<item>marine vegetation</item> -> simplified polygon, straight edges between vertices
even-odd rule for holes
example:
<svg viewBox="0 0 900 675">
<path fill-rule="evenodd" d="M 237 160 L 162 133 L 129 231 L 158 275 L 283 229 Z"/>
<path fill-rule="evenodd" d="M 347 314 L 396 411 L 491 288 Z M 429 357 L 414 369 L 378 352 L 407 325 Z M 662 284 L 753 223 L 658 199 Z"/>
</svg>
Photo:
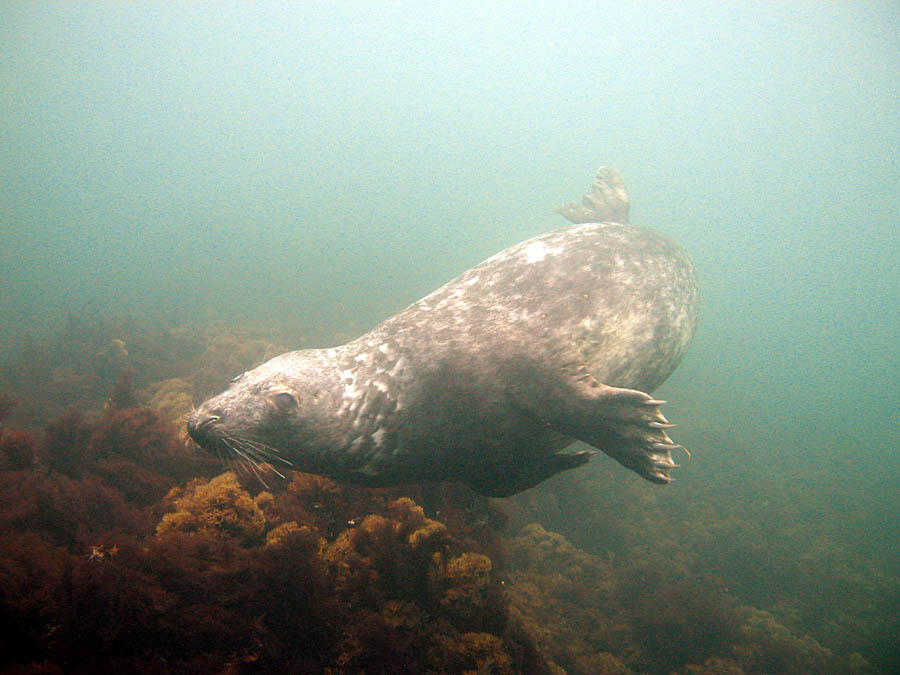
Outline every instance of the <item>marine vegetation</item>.
<svg viewBox="0 0 900 675">
<path fill-rule="evenodd" d="M 638 673 L 891 672 L 900 666 L 896 642 L 900 585 L 895 558 L 879 558 L 849 546 L 826 524 L 813 532 L 801 526 L 801 502 L 760 482 L 758 501 L 749 487 L 742 502 L 694 484 L 664 494 L 597 469 L 556 479 L 511 500 L 490 500 L 453 484 L 366 489 L 295 471 L 263 485 L 192 446 L 182 432 L 189 406 L 277 348 L 261 335 L 225 328 L 149 328 L 130 321 L 72 319 L 57 336 L 29 344 L 0 374 L 0 598 L 0 671 L 23 673 L 151 672 L 206 673 L 296 672 L 345 673 Z"/>
</svg>

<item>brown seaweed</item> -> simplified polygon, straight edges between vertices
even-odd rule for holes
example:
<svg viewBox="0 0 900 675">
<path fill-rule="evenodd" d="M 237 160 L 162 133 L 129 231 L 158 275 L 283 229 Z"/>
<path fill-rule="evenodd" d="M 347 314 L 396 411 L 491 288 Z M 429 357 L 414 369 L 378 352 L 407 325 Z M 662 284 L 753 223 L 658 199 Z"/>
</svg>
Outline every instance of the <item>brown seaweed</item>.
<svg viewBox="0 0 900 675">
<path fill-rule="evenodd" d="M 900 666 L 897 642 L 900 569 L 888 550 L 879 552 L 855 532 L 870 512 L 848 498 L 845 513 L 830 512 L 805 491 L 749 470 L 739 495 L 714 480 L 725 469 L 709 457 L 679 489 L 664 495 L 596 468 L 548 483 L 513 500 L 491 501 L 453 485 L 365 489 L 298 472 L 264 486 L 231 472 L 187 443 L 179 423 L 193 396 L 201 397 L 274 348 L 265 335 L 226 328 L 146 327 L 134 322 L 78 314 L 54 338 L 31 343 L 0 379 L 0 513 L 0 615 L 8 628 L 0 636 L 0 670 L 20 672 L 326 672 L 617 673 L 892 672 Z M 814 520 L 807 513 L 832 514 Z"/>
</svg>

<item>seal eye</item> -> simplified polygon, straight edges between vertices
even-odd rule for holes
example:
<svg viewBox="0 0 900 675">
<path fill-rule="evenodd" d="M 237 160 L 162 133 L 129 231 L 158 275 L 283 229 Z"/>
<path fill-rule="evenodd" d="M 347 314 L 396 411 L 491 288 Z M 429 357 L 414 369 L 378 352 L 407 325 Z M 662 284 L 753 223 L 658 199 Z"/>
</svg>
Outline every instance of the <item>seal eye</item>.
<svg viewBox="0 0 900 675">
<path fill-rule="evenodd" d="M 294 409 L 297 405 L 297 399 L 291 394 L 286 392 L 282 392 L 274 395 L 274 400 L 277 407 L 281 410 L 286 412 Z"/>
</svg>

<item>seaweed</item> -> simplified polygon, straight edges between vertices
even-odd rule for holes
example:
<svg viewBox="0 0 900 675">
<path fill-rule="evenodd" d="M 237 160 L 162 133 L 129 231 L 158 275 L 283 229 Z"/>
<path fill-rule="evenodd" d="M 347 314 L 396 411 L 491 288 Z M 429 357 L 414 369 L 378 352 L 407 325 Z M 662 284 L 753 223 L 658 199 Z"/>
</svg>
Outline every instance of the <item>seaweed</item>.
<svg viewBox="0 0 900 675">
<path fill-rule="evenodd" d="M 241 487 L 234 472 L 227 472 L 208 481 L 196 479 L 183 488 L 175 488 L 167 494 L 167 499 L 174 501 L 175 511 L 166 514 L 156 529 L 157 535 L 173 531 L 198 534 L 211 538 L 229 538 L 248 545 L 262 541 L 266 523 L 265 515 L 255 499 Z"/>
<path fill-rule="evenodd" d="M 108 405 L 114 409 L 119 410 L 135 406 L 137 402 L 134 389 L 134 368 L 127 367 L 120 372 L 112 389 L 109 396 Z"/>
<path fill-rule="evenodd" d="M 69 475 L 78 475 L 86 469 L 88 463 L 92 458 L 87 451 L 89 442 L 93 429 L 80 411 L 71 408 L 67 413 L 46 425 L 43 447 L 43 457 L 48 467 Z"/>
<path fill-rule="evenodd" d="M 2 422 L 9 416 L 16 404 L 16 401 L 10 396 L 4 394 L 0 394 L 0 422 Z"/>
<path fill-rule="evenodd" d="M 14 430 L 0 436 L 0 467 L 4 470 L 20 470 L 33 466 L 37 459 L 37 444 L 34 438 L 30 433 L 18 430 Z"/>
<path fill-rule="evenodd" d="M 8 629 L 0 636 L 0 670 L 15 672 L 326 672 L 617 673 L 894 672 L 900 662 L 896 643 L 900 571 L 891 545 L 877 547 L 864 535 L 871 522 L 890 522 L 891 510 L 873 520 L 872 509 L 831 477 L 816 476 L 846 507 L 838 513 L 818 495 L 748 468 L 739 492 L 717 480 L 732 459 L 712 457 L 676 490 L 656 491 L 620 473 L 605 474 L 602 460 L 508 500 L 489 500 L 455 484 L 367 489 L 296 471 L 266 488 L 253 478 L 234 474 L 190 443 L 182 422 L 193 401 L 217 389 L 234 374 L 278 350 L 273 336 L 231 327 L 152 326 L 83 312 L 73 315 L 57 336 L 31 343 L 0 374 L 0 519 L 0 613 Z"/>
</svg>

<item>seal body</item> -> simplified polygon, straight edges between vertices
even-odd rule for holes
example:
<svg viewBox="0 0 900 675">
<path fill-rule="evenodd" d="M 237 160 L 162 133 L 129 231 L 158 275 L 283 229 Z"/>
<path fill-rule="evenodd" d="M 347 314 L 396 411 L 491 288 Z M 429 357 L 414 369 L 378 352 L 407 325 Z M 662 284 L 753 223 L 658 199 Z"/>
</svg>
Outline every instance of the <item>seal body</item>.
<svg viewBox="0 0 900 675">
<path fill-rule="evenodd" d="M 650 393 L 670 375 L 682 357 L 696 326 L 698 293 L 694 269 L 682 248 L 658 233 L 622 222 L 584 222 L 522 242 L 489 258 L 351 342 L 335 348 L 289 351 L 237 377 L 228 390 L 199 406 L 188 422 L 189 433 L 200 446 L 229 452 L 248 462 L 289 463 L 295 469 L 374 486 L 410 482 L 452 480 L 465 482 L 483 495 L 506 496 L 525 489 L 558 472 L 587 462 L 593 451 L 562 452 L 577 439 L 596 447 L 653 482 L 669 482 L 674 444 L 667 434 L 668 423 Z"/>
</svg>

